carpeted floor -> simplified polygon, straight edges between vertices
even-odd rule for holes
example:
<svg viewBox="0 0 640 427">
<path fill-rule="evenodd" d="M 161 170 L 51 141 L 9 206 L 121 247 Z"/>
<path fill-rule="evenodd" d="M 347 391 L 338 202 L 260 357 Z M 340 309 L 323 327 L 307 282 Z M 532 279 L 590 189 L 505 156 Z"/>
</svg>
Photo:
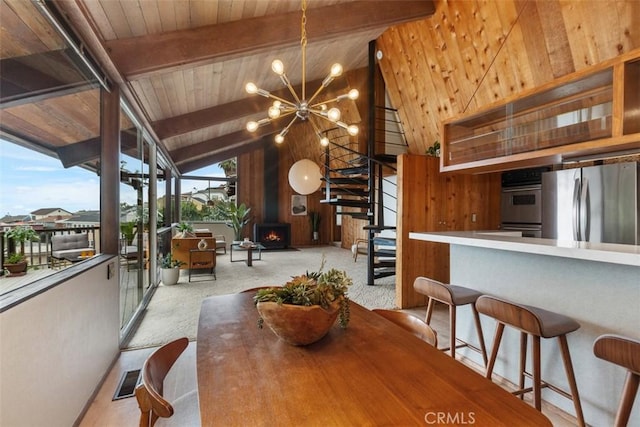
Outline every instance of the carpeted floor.
<svg viewBox="0 0 640 427">
<path fill-rule="evenodd" d="M 395 276 L 377 280 L 375 286 L 366 286 L 366 256 L 359 256 L 355 263 L 350 251 L 332 246 L 319 246 L 292 251 L 263 251 L 261 261 L 254 261 L 252 267 L 248 267 L 245 262 L 235 262 L 238 258 L 234 252 L 234 263 L 229 262 L 229 254 L 218 254 L 216 271 L 217 281 L 208 275 L 192 275 L 192 281 L 188 283 L 188 271 L 182 271 L 179 283 L 173 286 L 159 285 L 139 326 L 127 344 L 127 348 L 140 348 L 160 345 L 182 336 L 192 339 L 196 338 L 198 317 L 202 300 L 208 296 L 232 293 L 259 286 L 282 285 L 292 276 L 319 270 L 324 253 L 326 260 L 324 271 L 335 268 L 346 271 L 354 282 L 349 291 L 349 297 L 354 301 L 368 308 L 395 308 Z"/>
</svg>

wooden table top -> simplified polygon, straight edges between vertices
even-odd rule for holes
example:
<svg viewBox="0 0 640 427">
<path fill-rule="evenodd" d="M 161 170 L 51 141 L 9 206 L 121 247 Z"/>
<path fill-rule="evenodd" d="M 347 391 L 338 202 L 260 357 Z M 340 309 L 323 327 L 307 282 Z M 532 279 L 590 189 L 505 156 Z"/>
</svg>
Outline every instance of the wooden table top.
<svg viewBox="0 0 640 427">
<path fill-rule="evenodd" d="M 347 329 L 341 329 L 337 323 L 323 339 L 309 346 L 297 347 L 283 342 L 266 326 L 261 330 L 257 328 L 258 313 L 253 303 L 253 292 L 207 297 L 203 302 L 199 320 L 197 344 L 197 374 L 202 426 L 256 426 L 291 425 L 299 426 L 374 425 L 405 426 L 409 425 L 552 426 L 547 418 L 532 407 L 451 357 L 427 344 L 389 321 L 355 303 L 351 302 L 351 320 Z"/>
</svg>

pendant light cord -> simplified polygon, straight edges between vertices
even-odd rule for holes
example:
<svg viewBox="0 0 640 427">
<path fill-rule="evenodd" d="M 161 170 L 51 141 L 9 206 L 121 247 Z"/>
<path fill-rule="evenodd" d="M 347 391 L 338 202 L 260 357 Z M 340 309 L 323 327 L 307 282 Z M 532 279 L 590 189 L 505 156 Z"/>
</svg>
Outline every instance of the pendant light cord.
<svg viewBox="0 0 640 427">
<path fill-rule="evenodd" d="M 306 26 L 306 0 L 302 0 L 302 8 L 301 31 L 301 42 L 300 40 L 302 55 L 302 89 L 301 98 L 304 102 L 306 99 L 306 47 L 307 43 Z"/>
</svg>

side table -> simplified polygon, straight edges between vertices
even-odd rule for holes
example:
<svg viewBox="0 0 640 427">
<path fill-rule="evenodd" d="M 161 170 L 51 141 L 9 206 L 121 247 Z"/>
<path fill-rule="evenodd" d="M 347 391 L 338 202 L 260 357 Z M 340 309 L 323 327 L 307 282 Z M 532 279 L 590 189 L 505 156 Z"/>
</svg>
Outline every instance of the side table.
<svg viewBox="0 0 640 427">
<path fill-rule="evenodd" d="M 261 244 L 255 244 L 248 246 L 244 247 L 239 243 L 232 243 L 230 246 L 230 262 L 237 262 L 246 261 L 247 266 L 252 266 L 252 262 L 261 260 L 261 251 L 266 248 Z M 246 260 L 240 259 L 233 260 L 233 255 L 234 249 L 236 252 L 241 251 L 247 251 L 247 256 Z M 253 257 L 256 250 L 257 252 L 257 257 Z"/>
<path fill-rule="evenodd" d="M 216 249 L 215 248 L 211 249 L 189 249 L 189 263 L 188 267 L 189 271 L 189 282 L 191 281 L 192 271 L 194 269 L 201 269 L 210 268 L 211 272 L 209 273 L 213 276 L 216 281 L 217 279 L 215 272 L 216 260 Z"/>
</svg>

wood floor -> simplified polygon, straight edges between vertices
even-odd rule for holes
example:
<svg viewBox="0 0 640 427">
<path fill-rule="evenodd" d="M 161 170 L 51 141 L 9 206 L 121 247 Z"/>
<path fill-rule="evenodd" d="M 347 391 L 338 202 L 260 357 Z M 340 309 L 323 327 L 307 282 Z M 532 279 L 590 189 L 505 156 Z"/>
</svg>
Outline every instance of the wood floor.
<svg viewBox="0 0 640 427">
<path fill-rule="evenodd" d="M 123 351 L 118 360 L 106 378 L 100 390 L 81 421 L 78 427 L 97 427 L 112 426 L 125 427 L 138 425 L 139 419 L 139 411 L 135 397 L 131 397 L 112 401 L 124 373 L 131 370 L 140 369 L 146 358 L 155 348 L 142 349 Z M 196 342 L 191 342 L 172 370 L 171 377 L 167 376 L 166 394 L 180 395 L 188 390 L 196 387 L 195 364 Z M 577 425 L 576 418 L 552 405 L 543 403 L 542 411 L 556 427 L 567 427 Z M 446 306 L 436 306 L 431 324 L 438 333 L 438 339 L 440 343 L 448 343 L 448 320 Z M 484 368 L 466 359 L 459 360 L 483 375 Z M 513 390 L 514 386 L 506 381 L 502 381 L 494 376 L 494 380 L 506 389 Z M 425 308 L 407 310 L 421 319 L 424 315 Z M 530 397 L 526 396 L 525 400 L 530 402 Z"/>
</svg>

